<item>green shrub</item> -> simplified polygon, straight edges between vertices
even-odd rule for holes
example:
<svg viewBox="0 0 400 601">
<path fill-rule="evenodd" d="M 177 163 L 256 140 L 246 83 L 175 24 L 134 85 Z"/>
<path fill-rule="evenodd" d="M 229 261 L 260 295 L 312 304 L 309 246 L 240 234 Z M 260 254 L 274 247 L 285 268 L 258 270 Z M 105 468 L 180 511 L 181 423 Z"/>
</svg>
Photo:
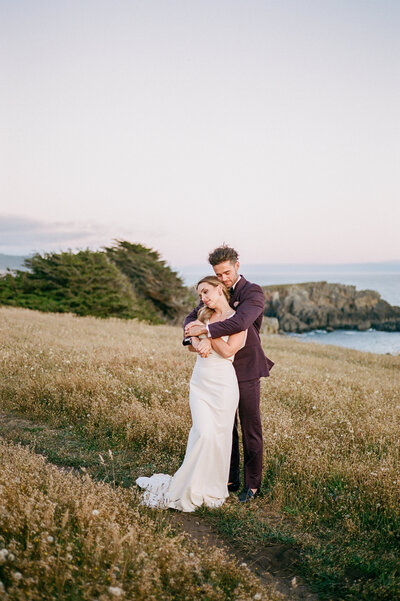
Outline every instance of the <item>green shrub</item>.
<svg viewBox="0 0 400 601">
<path fill-rule="evenodd" d="M 71 252 L 36 254 L 24 262 L 28 271 L 16 270 L 0 277 L 0 304 L 17 306 L 37 310 L 55 312 L 70 312 L 83 316 L 135 318 L 156 324 L 181 321 L 192 305 L 194 300 L 178 275 L 167 266 L 158 253 L 139 244 L 134 244 L 124 241 L 118 241 L 114 246 L 100 251 L 83 250 L 75 253 Z"/>
<path fill-rule="evenodd" d="M 183 284 L 181 279 L 160 257 L 159 252 L 147 248 L 140 244 L 133 244 L 127 241 L 117 241 L 116 245 L 105 249 L 110 259 L 130 281 L 137 295 L 149 301 L 160 316 L 170 321 L 178 322 L 189 311 L 195 301 Z"/>
</svg>

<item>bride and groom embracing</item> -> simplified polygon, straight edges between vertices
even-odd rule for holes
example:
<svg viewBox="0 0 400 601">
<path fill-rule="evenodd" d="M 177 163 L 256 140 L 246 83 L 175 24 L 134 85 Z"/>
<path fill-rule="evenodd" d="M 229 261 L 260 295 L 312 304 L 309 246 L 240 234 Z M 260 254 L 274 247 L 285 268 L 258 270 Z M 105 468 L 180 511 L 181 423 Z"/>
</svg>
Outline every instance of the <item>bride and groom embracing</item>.
<svg viewBox="0 0 400 601">
<path fill-rule="evenodd" d="M 264 310 L 264 296 L 261 287 L 249 282 L 238 273 L 239 266 L 238 255 L 234 249 L 224 245 L 209 253 L 209 261 L 216 275 L 203 277 L 196 286 L 201 303 L 185 318 L 184 327 L 189 350 L 198 354 L 191 378 L 189 400 L 192 419 L 184 461 L 174 476 L 163 474 L 137 478 L 136 483 L 143 489 L 142 502 L 148 506 L 178 509 L 187 512 L 193 511 L 203 504 L 209 507 L 219 507 L 231 492 L 240 488 L 240 456 L 237 423 L 237 409 L 239 414 L 242 433 L 244 461 L 244 488 L 237 498 L 241 502 L 247 502 L 255 497 L 261 486 L 263 442 L 260 409 L 260 377 L 267 377 L 273 364 L 263 353 L 259 334 Z"/>
</svg>

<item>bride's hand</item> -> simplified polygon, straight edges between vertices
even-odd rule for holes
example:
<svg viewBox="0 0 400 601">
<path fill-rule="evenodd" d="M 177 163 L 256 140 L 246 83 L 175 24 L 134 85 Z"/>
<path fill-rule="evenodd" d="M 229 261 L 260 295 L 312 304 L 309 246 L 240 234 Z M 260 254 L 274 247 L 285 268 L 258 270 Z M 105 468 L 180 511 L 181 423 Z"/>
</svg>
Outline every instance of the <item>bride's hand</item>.
<svg viewBox="0 0 400 601">
<path fill-rule="evenodd" d="M 185 328 L 185 336 L 198 336 L 202 334 L 206 334 L 207 330 L 204 323 L 199 320 L 197 320 L 190 322 Z"/>
<path fill-rule="evenodd" d="M 197 351 L 199 355 L 203 358 L 209 357 L 208 356 L 211 350 L 211 341 L 208 339 L 202 339 L 197 346 Z"/>
</svg>

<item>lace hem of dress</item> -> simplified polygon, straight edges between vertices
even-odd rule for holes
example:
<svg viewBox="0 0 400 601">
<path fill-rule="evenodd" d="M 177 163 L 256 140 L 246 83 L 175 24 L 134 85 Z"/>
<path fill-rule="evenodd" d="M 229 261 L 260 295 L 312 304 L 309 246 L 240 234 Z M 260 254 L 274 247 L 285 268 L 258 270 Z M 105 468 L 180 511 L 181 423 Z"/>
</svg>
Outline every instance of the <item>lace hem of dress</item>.
<svg viewBox="0 0 400 601">
<path fill-rule="evenodd" d="M 136 480 L 136 484 L 144 490 L 141 496 L 140 501 L 141 505 L 153 508 L 162 509 L 166 509 L 170 508 L 185 512 L 193 512 L 203 504 L 210 508 L 216 508 L 221 506 L 229 495 L 228 490 L 226 497 L 220 498 L 216 498 L 207 496 L 192 494 L 191 498 L 187 495 L 183 498 L 173 499 L 169 498 L 168 491 L 172 480 L 172 476 L 165 474 L 155 474 L 150 477 L 140 477 Z"/>
<path fill-rule="evenodd" d="M 155 474 L 151 477 L 140 477 L 136 480 L 136 484 L 145 491 L 141 494 L 141 504 L 149 507 L 162 508 L 167 508 L 169 500 L 167 494 L 170 483 L 172 479 L 172 476 L 165 474 Z"/>
</svg>

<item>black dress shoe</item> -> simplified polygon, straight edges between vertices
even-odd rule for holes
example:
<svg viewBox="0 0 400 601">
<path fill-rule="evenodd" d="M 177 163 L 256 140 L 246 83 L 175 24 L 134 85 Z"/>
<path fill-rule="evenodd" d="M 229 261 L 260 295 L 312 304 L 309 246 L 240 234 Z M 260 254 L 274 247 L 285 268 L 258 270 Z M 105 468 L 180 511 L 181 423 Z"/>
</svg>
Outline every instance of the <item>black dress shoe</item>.
<svg viewBox="0 0 400 601">
<path fill-rule="evenodd" d="M 254 499 L 258 494 L 258 489 L 255 493 L 250 489 L 252 488 L 245 488 L 238 496 L 238 498 L 239 502 L 244 503 Z"/>
<path fill-rule="evenodd" d="M 232 492 L 236 492 L 238 489 L 239 491 L 240 483 L 238 480 L 237 482 L 233 482 L 228 484 L 227 487 L 228 487 L 228 491 Z"/>
</svg>

